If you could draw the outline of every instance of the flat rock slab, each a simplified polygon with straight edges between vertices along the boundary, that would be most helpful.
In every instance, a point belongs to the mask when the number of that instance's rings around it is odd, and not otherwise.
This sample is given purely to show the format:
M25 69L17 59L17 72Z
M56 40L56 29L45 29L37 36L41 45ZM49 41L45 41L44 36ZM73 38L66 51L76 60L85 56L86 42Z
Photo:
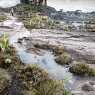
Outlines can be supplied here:
M47 42L51 44L59 44L57 45L63 44L66 50L70 53L71 53L72 57L75 59L84 59L90 63L91 61L91 63L95 63L95 33L91 32L67 32L55 30L38 29L37 29L35 29L31 31L31 37L36 40L38 39L39 40L43 40L41 41Z

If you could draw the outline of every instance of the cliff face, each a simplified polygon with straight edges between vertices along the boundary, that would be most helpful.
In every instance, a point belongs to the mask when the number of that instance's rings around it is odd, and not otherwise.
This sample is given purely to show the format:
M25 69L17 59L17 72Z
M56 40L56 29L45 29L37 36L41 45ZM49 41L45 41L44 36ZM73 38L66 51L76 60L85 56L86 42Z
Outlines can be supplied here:
M45 5L46 7L47 3L47 0L20 0L21 3L27 3L25 4L30 3L36 5Z

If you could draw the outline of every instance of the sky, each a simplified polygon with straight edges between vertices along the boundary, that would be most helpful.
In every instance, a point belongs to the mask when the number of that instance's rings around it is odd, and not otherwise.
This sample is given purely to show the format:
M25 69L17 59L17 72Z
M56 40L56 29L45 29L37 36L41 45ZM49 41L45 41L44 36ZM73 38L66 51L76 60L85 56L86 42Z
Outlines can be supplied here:
M21 0L0 0L0 7L8 7L13 6L21 2L19 1Z
M65 11L72 10L77 10L90 11L95 11L95 0L46 0L48 1L48 5L53 7L57 9L57 10L62 9ZM1 7L5 7L14 6L14 5L19 3L21 1L19 0L0 0L0 5Z
M94 11L95 9L95 0L48 0L48 5L55 7L58 11L60 9L67 10L77 10L90 11Z

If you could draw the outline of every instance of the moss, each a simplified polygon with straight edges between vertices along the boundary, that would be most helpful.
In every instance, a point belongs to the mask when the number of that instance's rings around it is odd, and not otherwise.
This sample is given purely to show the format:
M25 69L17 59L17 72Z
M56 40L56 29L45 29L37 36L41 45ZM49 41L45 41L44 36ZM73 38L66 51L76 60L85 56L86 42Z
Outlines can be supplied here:
M71 63L72 59L70 55L68 53L64 52L64 53L56 57L55 61L59 64L62 65L67 65Z
M71 68L70 66L70 72L75 74L76 75L83 75L86 76L84 75L91 76L95 76L95 69L90 68L89 65L84 64L80 63L76 63L78 64L74 64Z

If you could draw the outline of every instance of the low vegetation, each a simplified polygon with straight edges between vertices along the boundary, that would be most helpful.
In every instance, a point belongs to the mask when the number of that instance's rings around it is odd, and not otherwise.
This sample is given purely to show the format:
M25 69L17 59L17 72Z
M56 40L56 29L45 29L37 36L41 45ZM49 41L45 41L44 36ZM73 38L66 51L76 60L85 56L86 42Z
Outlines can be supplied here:
M55 60L58 64L63 65L69 65L70 64L72 60L71 55L67 53L64 51L64 47L63 46L59 46L47 44L37 44L39 43L33 45L37 48L39 48L49 50L54 53L55 57L56 57Z
M7 51L9 48L9 43L7 35L4 33L1 38L0 43L0 47L1 51L6 52L7 52Z
M34 95L63 95L64 93L64 87L62 82L53 80L47 80L45 81L44 81L40 83L35 87L34 86L34 91L36 94Z
M0 15L0 22L2 22L8 19L7 18L5 15L4 15Z
M52 20L46 16L38 15L35 14L35 15L30 18L25 18L23 22L24 22L25 27L29 29L55 29L56 28L57 29L58 28L58 24L56 23L57 22Z
M20 60L18 59L15 53L15 51L13 47L9 46L9 43L8 38L6 34L4 34L0 39L0 67L5 68L11 67L10 66L11 64L18 63L19 62L20 64Z
M89 65L81 63L76 63L78 64L74 64L74 65L70 67L70 72L75 74L76 75L80 75L83 76L81 75L86 76L95 76L95 69L89 67Z
M72 59L70 55L71 54L69 54L65 52L64 53L56 57L55 61L59 64L62 65L69 65L71 63Z

